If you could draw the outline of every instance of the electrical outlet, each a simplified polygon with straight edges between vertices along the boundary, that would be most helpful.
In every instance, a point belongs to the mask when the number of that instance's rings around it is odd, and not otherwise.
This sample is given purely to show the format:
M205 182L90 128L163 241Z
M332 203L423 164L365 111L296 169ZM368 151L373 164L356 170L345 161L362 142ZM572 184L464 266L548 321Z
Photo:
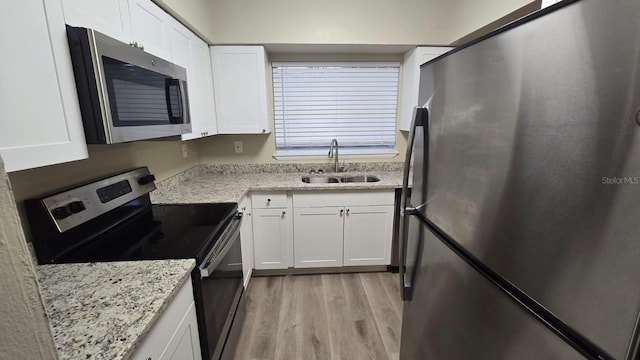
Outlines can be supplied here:
M182 144L182 154L183 158L187 158L188 156L188 149L187 144Z
M242 141L234 141L234 150L236 154L244 153L243 152L243 145Z

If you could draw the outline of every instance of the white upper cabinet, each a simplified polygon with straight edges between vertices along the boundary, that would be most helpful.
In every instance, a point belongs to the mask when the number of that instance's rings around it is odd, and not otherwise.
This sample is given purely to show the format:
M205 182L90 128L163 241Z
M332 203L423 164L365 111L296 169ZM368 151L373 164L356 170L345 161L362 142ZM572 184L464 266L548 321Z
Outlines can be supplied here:
M252 134L269 133L271 129L269 121L267 99L267 87L266 76L268 64L265 49L261 46L211 46L213 73L213 78L219 134Z
M62 6L60 2L52 1L12 1L6 3L0 15L0 42L5 50L0 58L0 66L3 70L3 76L0 82L0 109L2 109L2 121L0 121L0 152L8 172L87 158L87 151L69 52ZM20 29L18 36L15 29Z
M143 47L145 51L167 60L171 61L171 52L170 35L172 18L160 8L149 0L129 0L129 11L131 19L131 27L133 39L138 45Z
M182 135L182 140L187 140L209 136L217 134L217 128L213 88L212 72L209 46L194 34L176 21L171 33L171 39L173 62L187 69L190 116L192 128L192 133Z
M132 40L131 27L128 2L127 0L115 0L111 1L97 0L62 0L64 12L64 20L68 25L92 28L104 34L129 44Z
M560 0L542 0L541 7L542 9L552 5L556 3L562 1Z
M424 63L437 57L453 48L448 47L417 47L404 54L402 77L401 99L399 111L399 118L398 129L404 131L409 131L411 125L413 109L418 105L418 97L420 73L420 66Z

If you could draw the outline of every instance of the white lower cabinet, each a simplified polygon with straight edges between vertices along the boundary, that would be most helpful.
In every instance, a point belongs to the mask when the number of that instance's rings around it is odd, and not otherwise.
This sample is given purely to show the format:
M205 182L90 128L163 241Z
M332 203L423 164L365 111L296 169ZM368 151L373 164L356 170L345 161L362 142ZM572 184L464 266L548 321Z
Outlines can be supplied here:
M283 191L275 191L273 192L256 192L252 193L251 197L255 269L285 269L293 266L293 248L291 242L292 237L291 204L291 198Z
M290 216L287 212L286 208L258 209L253 208L253 221L254 247L255 269L285 269L291 266L291 258L289 254L289 230Z
M293 224L294 230L293 237L295 267L299 268L365 265L390 265L393 225L393 208L394 195L393 191L374 191L330 192L302 192L293 194L294 219Z
M191 280L188 279L146 336L144 338L132 357L135 360L202 360L201 354L196 314Z
M391 251L392 242L393 220L394 207L391 205L383 205L379 206L347 206L344 227L344 252L343 265L347 266L360 265L386 265L390 264Z
M343 224L345 209L341 206L332 207L294 208L294 256L296 268L323 267L338 267L343 265Z
M258 192L251 195L254 262L254 268L259 270L263 269L312 268L375 265L390 265L393 227L394 199L394 190L359 190L354 191L305 191L289 193L282 192Z
M240 231L243 268L243 278L245 290L247 287L251 276L252 270L254 267L254 253L253 230L253 224L252 220L253 216L252 211L251 202L249 197L244 197L239 203L238 207L243 216Z

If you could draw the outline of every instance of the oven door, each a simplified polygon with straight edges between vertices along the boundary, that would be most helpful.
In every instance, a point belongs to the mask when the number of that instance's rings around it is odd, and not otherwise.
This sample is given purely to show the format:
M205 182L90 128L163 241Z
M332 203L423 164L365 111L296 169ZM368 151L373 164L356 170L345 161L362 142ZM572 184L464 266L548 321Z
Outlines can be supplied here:
M237 213L214 246L211 252L199 268L200 274L200 283L202 306L202 316L199 320L200 329L204 329L204 334L201 330L201 347L203 351L203 359L207 360L220 358L243 291L242 255L241 251L240 232L241 214Z

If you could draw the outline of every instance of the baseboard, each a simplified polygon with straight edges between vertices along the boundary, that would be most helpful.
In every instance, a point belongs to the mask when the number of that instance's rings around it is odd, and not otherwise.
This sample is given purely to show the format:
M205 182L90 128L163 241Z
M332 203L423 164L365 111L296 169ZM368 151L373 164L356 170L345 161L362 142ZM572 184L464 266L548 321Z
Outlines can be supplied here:
M329 274L348 273L373 272L388 272L388 265L371 265L369 266L359 266L337 267L313 268L299 268L277 269L253 270L252 275L253 277L268 276L297 275Z

